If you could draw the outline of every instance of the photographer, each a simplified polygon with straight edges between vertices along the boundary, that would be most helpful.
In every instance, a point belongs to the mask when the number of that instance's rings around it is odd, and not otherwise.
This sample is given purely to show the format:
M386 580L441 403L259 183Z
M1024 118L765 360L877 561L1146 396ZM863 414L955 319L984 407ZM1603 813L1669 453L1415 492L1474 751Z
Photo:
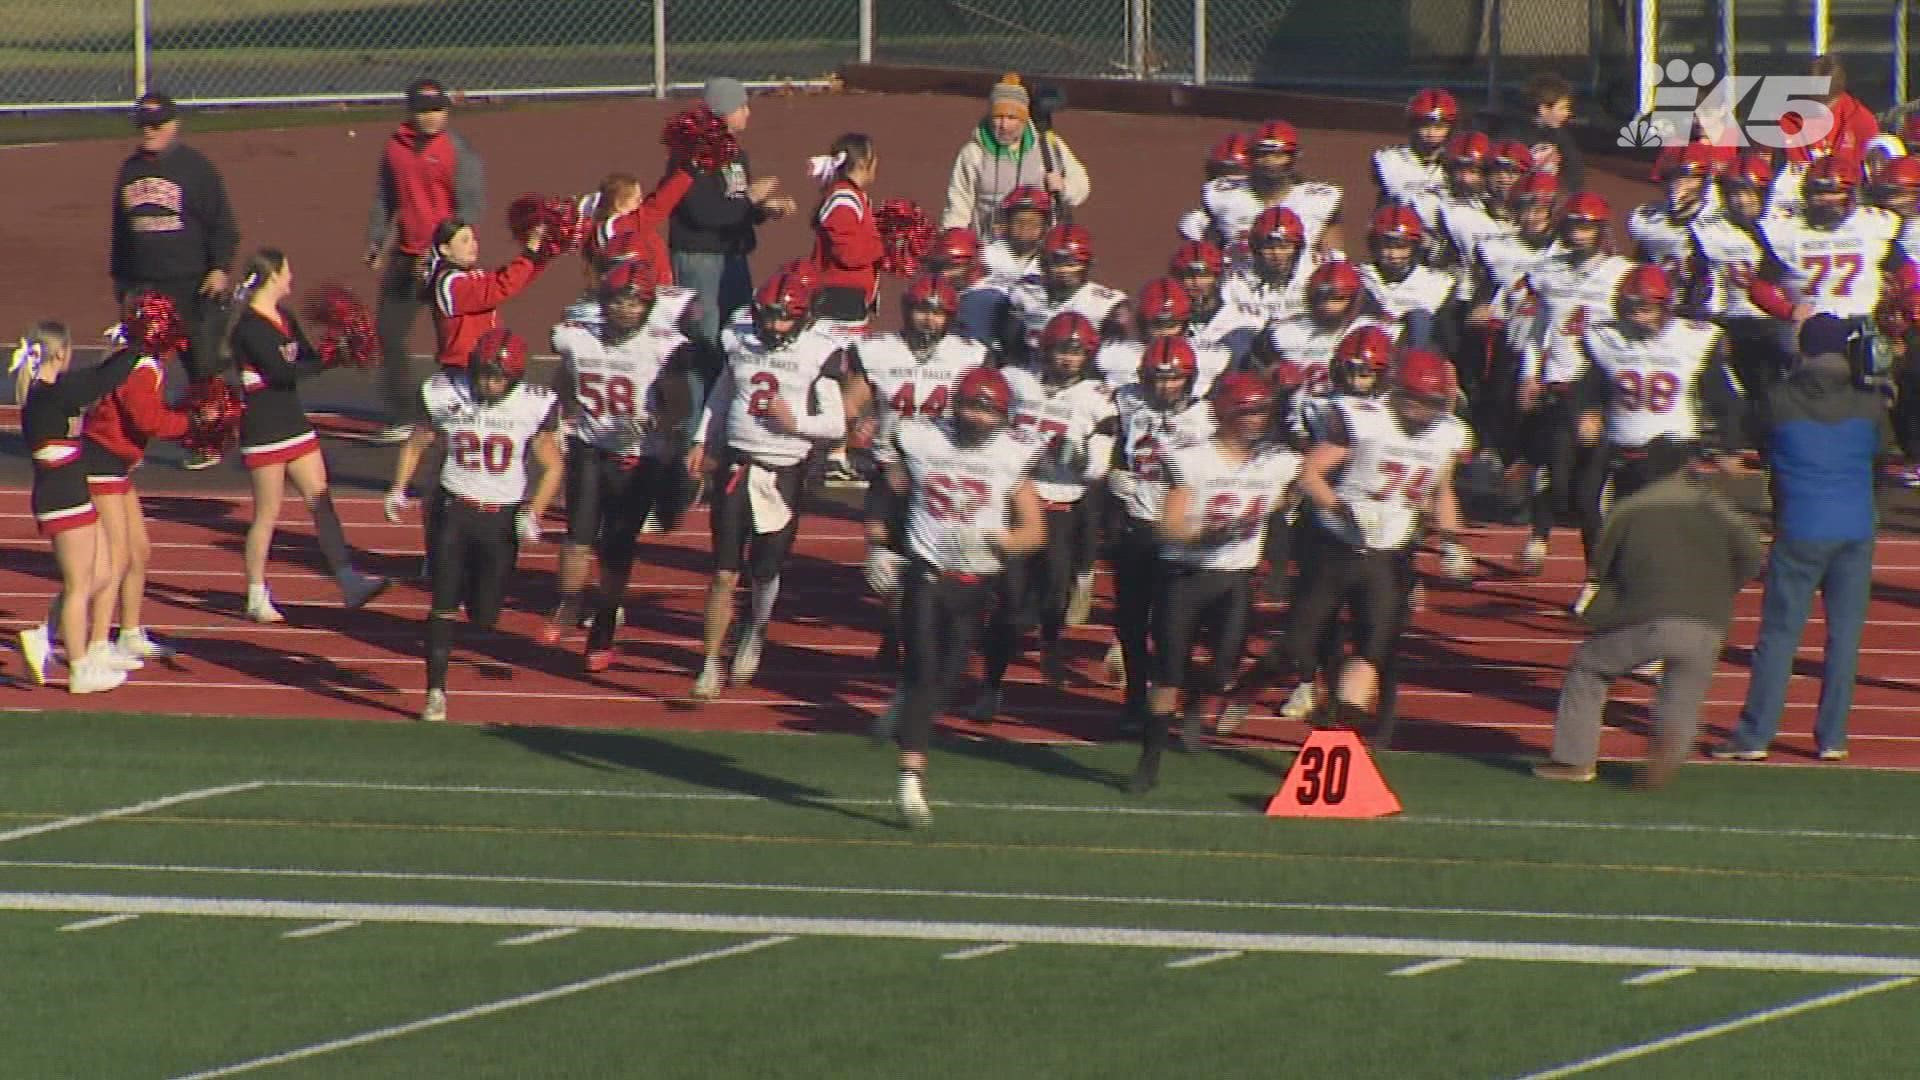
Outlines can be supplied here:
M942 228L971 227L982 237L992 237L1002 199L1022 185L1041 188L1053 195L1057 223L1071 220L1073 209L1083 204L1090 195L1090 181L1082 164L1052 126L1052 114L1065 103L1057 91L1043 90L1031 96L1016 74L1006 75L989 94L989 112L957 155L950 180Z

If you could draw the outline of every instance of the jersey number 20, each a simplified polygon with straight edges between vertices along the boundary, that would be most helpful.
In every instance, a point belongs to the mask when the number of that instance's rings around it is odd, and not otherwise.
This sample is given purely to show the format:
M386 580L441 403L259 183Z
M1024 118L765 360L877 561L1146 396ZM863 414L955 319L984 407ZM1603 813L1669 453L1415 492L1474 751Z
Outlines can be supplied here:
M501 474L506 472L513 462L515 447L512 439L503 434L489 434L483 438L471 431L460 431L453 434L448 452L457 467L469 470L482 470L490 474Z

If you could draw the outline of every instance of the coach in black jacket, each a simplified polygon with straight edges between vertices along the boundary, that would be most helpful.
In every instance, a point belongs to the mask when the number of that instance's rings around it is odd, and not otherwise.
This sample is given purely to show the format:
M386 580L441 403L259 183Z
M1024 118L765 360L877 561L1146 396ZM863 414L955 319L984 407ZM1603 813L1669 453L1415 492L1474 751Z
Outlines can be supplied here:
M111 215L110 272L117 304L135 292L156 291L172 298L190 335L190 348L182 360L195 383L211 377L217 364L218 349L204 338L210 300L224 295L229 288L228 270L240 239L221 176L206 156L179 141L180 122L174 100L162 93L147 93L136 102L135 121L140 131L139 148L123 162L115 182ZM203 467L218 459L189 461L188 467Z

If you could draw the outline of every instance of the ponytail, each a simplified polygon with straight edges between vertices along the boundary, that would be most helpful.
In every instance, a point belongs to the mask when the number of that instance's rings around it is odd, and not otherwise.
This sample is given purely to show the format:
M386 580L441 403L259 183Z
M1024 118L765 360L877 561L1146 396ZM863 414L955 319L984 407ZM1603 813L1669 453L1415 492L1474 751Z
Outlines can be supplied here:
M27 393L44 365L56 354L70 349L70 333L64 324L51 320L38 323L24 334L19 344L12 352L9 371L14 375L15 404L23 404Z
M871 161L875 154L872 138L864 133L846 133L835 140L827 154L809 158L809 174L824 188L846 177L849 170Z
M217 340L217 355L219 366L224 367L234 364L233 335L238 324L250 308L253 295L268 278L279 272L286 264L286 256L279 249L261 247L248 261L237 284L227 300L227 308Z

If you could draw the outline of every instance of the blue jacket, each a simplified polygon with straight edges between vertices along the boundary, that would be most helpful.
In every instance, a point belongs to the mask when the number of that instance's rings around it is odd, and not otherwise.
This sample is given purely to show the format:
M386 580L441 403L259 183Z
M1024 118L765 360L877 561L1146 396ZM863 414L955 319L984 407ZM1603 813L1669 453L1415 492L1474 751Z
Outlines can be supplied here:
M1836 354L1808 358L1768 394L1761 420L1773 485L1776 536L1813 542L1869 539L1875 531L1874 468L1887 419L1885 398L1877 391L1855 385L1847 359Z

